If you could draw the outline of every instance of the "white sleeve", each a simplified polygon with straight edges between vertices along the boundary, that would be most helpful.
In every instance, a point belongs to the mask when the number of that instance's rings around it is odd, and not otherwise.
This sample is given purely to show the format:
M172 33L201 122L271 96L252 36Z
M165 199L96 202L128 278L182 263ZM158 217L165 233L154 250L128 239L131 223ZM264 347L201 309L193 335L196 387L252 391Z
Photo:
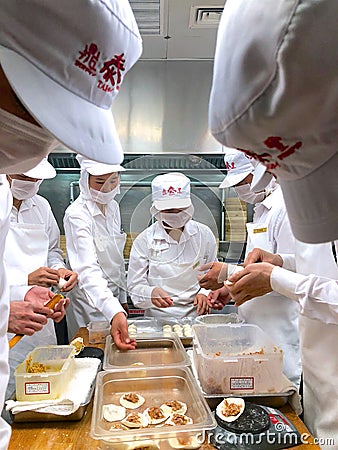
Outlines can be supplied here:
M20 285L16 285L14 286L10 286L10 301L23 301L28 291L34 287L34 286L29 285L24 285L18 286Z
M119 301L112 293L108 286L107 282L103 275L101 268L98 262L93 239L93 233L91 225L92 222L90 217L71 216L66 213L64 219L67 253L72 270L77 272L79 276L79 287L84 290L88 304L101 312L107 319L110 322L117 312L125 312Z
M212 231L207 227L206 226L206 231L204 234L203 239L205 240L206 250L205 259L205 263L207 263L217 261L217 244L216 239ZM203 294L207 297L210 292L210 290L202 288L201 288L198 293Z
M127 277L127 285L129 294L135 307L144 309L148 309L153 307L151 300L151 293L155 286L150 286L148 280L149 263L148 248L146 237L146 233L138 236L134 241L131 249Z
M273 290L287 297L296 301L300 304L300 313L310 318L319 320L325 323L332 324L338 324L338 281L320 276L312 275L305 275L294 273L279 267L275 267L272 272L270 282Z
M49 207L49 211L47 223L47 231L49 239L49 245L47 263L48 267L56 270L60 268L66 268L63 258L62 253L60 246L60 232L57 223L53 214Z

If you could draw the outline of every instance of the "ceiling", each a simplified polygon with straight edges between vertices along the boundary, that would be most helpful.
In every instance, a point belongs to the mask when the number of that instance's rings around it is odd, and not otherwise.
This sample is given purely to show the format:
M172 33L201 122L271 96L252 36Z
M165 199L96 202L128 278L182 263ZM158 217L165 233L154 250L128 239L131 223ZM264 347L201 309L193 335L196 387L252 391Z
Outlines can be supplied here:
M129 0L143 39L144 50L141 59L213 59L215 47L218 24L226 0Z

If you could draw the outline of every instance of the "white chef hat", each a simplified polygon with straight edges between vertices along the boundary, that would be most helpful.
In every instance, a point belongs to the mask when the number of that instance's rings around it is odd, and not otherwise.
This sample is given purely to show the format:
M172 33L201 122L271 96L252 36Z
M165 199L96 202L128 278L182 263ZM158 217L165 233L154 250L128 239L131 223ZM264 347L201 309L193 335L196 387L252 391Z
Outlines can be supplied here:
M85 169L88 173L95 176L107 174L117 172L125 171L126 169L120 165L117 164L111 165L101 163L85 158L81 155L77 155L76 158L78 161L80 165L81 169Z
M118 93L125 75L138 59L142 50L142 41L128 0L102 0L98 1L86 0L21 0L19 7L17 2L10 0L0 0L0 63L12 87L19 98L35 119L68 147L83 155L107 164L120 164L123 159L123 153L115 125L111 109L114 100Z
M288 2L277 0L272 2L259 0L227 0L218 32L213 80L209 109L209 121L212 134L224 145L240 149L262 162L277 178L282 188L291 225L295 236L302 241L315 243L335 240L338 236L337 219L338 215L337 148L338 122L338 40L337 27L338 1L325 1L295 0Z
M152 182L152 196L153 206L160 211L168 209L181 208L186 208L192 205L190 194L190 180L184 174L176 172L160 175L154 178Z
M56 172L54 168L48 161L46 157L42 159L42 160L38 165L28 171L23 173L23 175L24 175L31 178L42 179L51 179L55 177L56 176Z
M254 167L249 156L246 155L242 152L235 149L232 149L225 152L224 158L225 166L227 171L227 175L219 187L222 188L231 187L239 183L250 174L254 172Z

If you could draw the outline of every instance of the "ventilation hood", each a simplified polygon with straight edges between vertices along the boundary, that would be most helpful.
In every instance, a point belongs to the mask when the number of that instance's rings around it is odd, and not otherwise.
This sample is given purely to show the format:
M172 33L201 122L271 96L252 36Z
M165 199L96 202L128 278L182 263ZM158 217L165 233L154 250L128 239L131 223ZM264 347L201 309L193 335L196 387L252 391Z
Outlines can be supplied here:
M204 153L209 154L222 152L222 146L212 137L208 127L208 105L212 79L213 61L218 24L224 5L224 0L130 0L143 39L144 49L141 58L126 75L120 92L113 105L113 112L117 129L125 154L182 153L189 154ZM55 152L66 151L65 147L59 146Z
M225 0L129 0L144 41L144 50L141 59L213 59L218 25L225 2Z

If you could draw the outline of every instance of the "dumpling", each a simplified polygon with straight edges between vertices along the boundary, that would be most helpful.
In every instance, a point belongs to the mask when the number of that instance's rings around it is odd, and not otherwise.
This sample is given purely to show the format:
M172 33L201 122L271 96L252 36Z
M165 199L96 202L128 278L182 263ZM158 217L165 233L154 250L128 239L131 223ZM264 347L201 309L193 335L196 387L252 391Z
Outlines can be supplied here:
M160 408L156 407L149 407L144 411L144 415L147 417L149 424L153 424L155 425L160 423L163 422L169 418L170 414L171 413L165 412Z
M128 409L135 409L141 406L145 401L144 396L143 398L140 394L134 393L125 393L127 394L123 394L120 398L120 404L124 407Z
M148 424L148 420L146 416L141 413L131 412L125 418L122 422L123 424L129 428L142 428L147 426Z
M122 406L117 405L113 404L107 404L103 406L103 416L106 421L111 422L123 420L126 415L126 409Z
M174 413L181 414L185 414L187 410L187 405L184 403L180 401L174 400L170 400L172 401L168 401L161 405L161 410L165 413L169 413L167 414L172 415Z
M232 422L236 420L243 412L245 408L245 401L241 398L231 397L233 398L226 398L217 406L216 411L217 416L222 420L226 422Z

